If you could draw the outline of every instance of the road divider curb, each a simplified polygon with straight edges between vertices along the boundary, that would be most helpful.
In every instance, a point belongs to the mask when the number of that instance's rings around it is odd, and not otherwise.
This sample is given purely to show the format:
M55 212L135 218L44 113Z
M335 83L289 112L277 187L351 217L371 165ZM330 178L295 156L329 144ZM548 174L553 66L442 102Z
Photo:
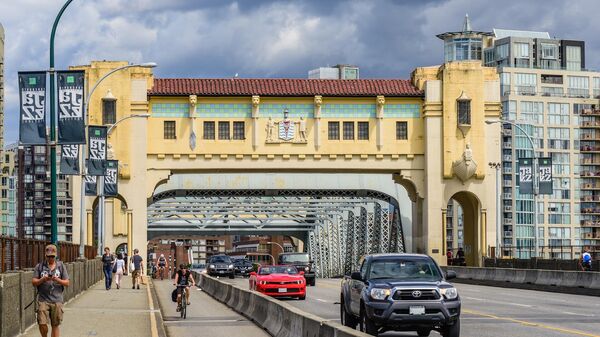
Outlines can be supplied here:
M203 290L208 294L249 319L275 337L365 337L369 335L344 326L336 322L325 320L319 317L305 312L288 304L256 292L241 288L237 286L223 282L215 278L194 272L194 276L199 282Z
M454 270L457 274L456 283L463 283L496 286L534 290L586 295L600 296L600 272L559 271L555 270L525 269L497 268L462 267L454 266L443 267L444 270Z

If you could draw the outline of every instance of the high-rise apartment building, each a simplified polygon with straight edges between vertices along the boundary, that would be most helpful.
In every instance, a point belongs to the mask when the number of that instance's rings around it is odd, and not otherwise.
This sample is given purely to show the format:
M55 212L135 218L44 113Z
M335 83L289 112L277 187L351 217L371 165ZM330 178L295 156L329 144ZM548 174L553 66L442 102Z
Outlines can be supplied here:
M18 226L17 230L19 238L30 238L44 240L51 240L51 186L49 161L49 148L46 144L38 146L25 146L18 149L16 164L17 174L17 193L18 207L17 218ZM58 227L58 241L72 241L73 225L73 215L72 211L73 203L69 185L72 179L59 173L57 181ZM57 156L57 166L61 157Z
M16 143L7 147L2 154L2 158L0 165L2 174L0 178L0 217L1 229L0 234L7 236L16 236L16 208L17 204L16 191L16 185L17 179L15 167L15 157L17 149Z
M569 259L578 257L582 249L591 249L598 257L600 247L600 73L586 70L585 65L585 43L581 41L554 39L546 32L537 32L494 29L493 35L484 45L483 53L484 65L497 68L500 77L504 119L518 124L531 136L535 144L538 157L548 157L552 158L553 180L553 195L539 195L535 206L533 194L521 194L518 185L518 158L533 158L532 146L524 134L510 125L503 125L502 158L502 190L499 194L502 199L502 239L503 255L527 258L535 255L535 237L534 206L538 209L538 242L544 257Z
M0 179L2 183L0 186L0 205L3 205L0 209L0 234L7 235L9 231L8 226L8 174L4 172L8 170L7 166L11 165L11 163L7 163L3 154L4 142L4 28L0 23L0 164L2 167L0 173ZM7 209L3 209L6 205Z

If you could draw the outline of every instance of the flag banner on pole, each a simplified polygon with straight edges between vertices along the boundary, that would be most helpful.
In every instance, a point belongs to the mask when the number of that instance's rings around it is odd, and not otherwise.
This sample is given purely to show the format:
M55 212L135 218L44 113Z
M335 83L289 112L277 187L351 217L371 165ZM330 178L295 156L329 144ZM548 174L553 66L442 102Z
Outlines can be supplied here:
M552 195L553 193L553 182L552 161L551 157L545 157L543 158L539 158L538 166L539 172L539 194L543 194Z
M534 190L533 173L533 162L532 158L519 158L518 162L519 164L519 190L521 194L533 194Z
M117 196L118 192L118 160L107 160L106 174L104 177L104 196Z
M85 177L84 175L85 189L85 195L88 196L96 196L97 194L97 189L96 176L90 175L89 175L87 171ZM89 161L88 159L86 166L90 167L89 166Z
M35 145L46 144L46 116L45 112L46 90L46 72L19 72L18 75L20 99L20 115L19 138L20 144L25 145Z
M79 145L75 144L62 144L61 147L60 172L61 174L68 175L79 175Z
M87 168L89 175L98 176L104 176L105 174L107 151L107 128L104 126L89 126L89 164Z
M58 144L85 144L84 98L84 71L57 71L58 123Z

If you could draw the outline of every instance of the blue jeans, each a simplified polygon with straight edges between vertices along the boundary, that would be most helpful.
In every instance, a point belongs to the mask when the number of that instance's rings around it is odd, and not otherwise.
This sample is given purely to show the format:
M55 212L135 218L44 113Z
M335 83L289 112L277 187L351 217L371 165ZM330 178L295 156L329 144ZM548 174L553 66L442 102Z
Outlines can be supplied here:
M103 269L105 278L105 285L106 289L109 289L111 287L112 281L112 267L110 264L109 266L105 266Z

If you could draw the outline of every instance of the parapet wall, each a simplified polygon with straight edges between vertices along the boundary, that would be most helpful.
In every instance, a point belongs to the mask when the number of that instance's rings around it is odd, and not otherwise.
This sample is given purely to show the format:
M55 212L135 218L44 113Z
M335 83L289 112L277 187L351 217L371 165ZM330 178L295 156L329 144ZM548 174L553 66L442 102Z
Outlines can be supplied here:
M0 274L0 337L9 337L16 336L23 332L32 325L36 323L35 306L34 302L35 289L32 285L33 270L28 270L11 272ZM94 260L84 260L71 263L65 263L70 279L70 286L65 289L64 296L65 303L79 294L84 291L103 278L103 274L101 268L102 262L96 259Z

